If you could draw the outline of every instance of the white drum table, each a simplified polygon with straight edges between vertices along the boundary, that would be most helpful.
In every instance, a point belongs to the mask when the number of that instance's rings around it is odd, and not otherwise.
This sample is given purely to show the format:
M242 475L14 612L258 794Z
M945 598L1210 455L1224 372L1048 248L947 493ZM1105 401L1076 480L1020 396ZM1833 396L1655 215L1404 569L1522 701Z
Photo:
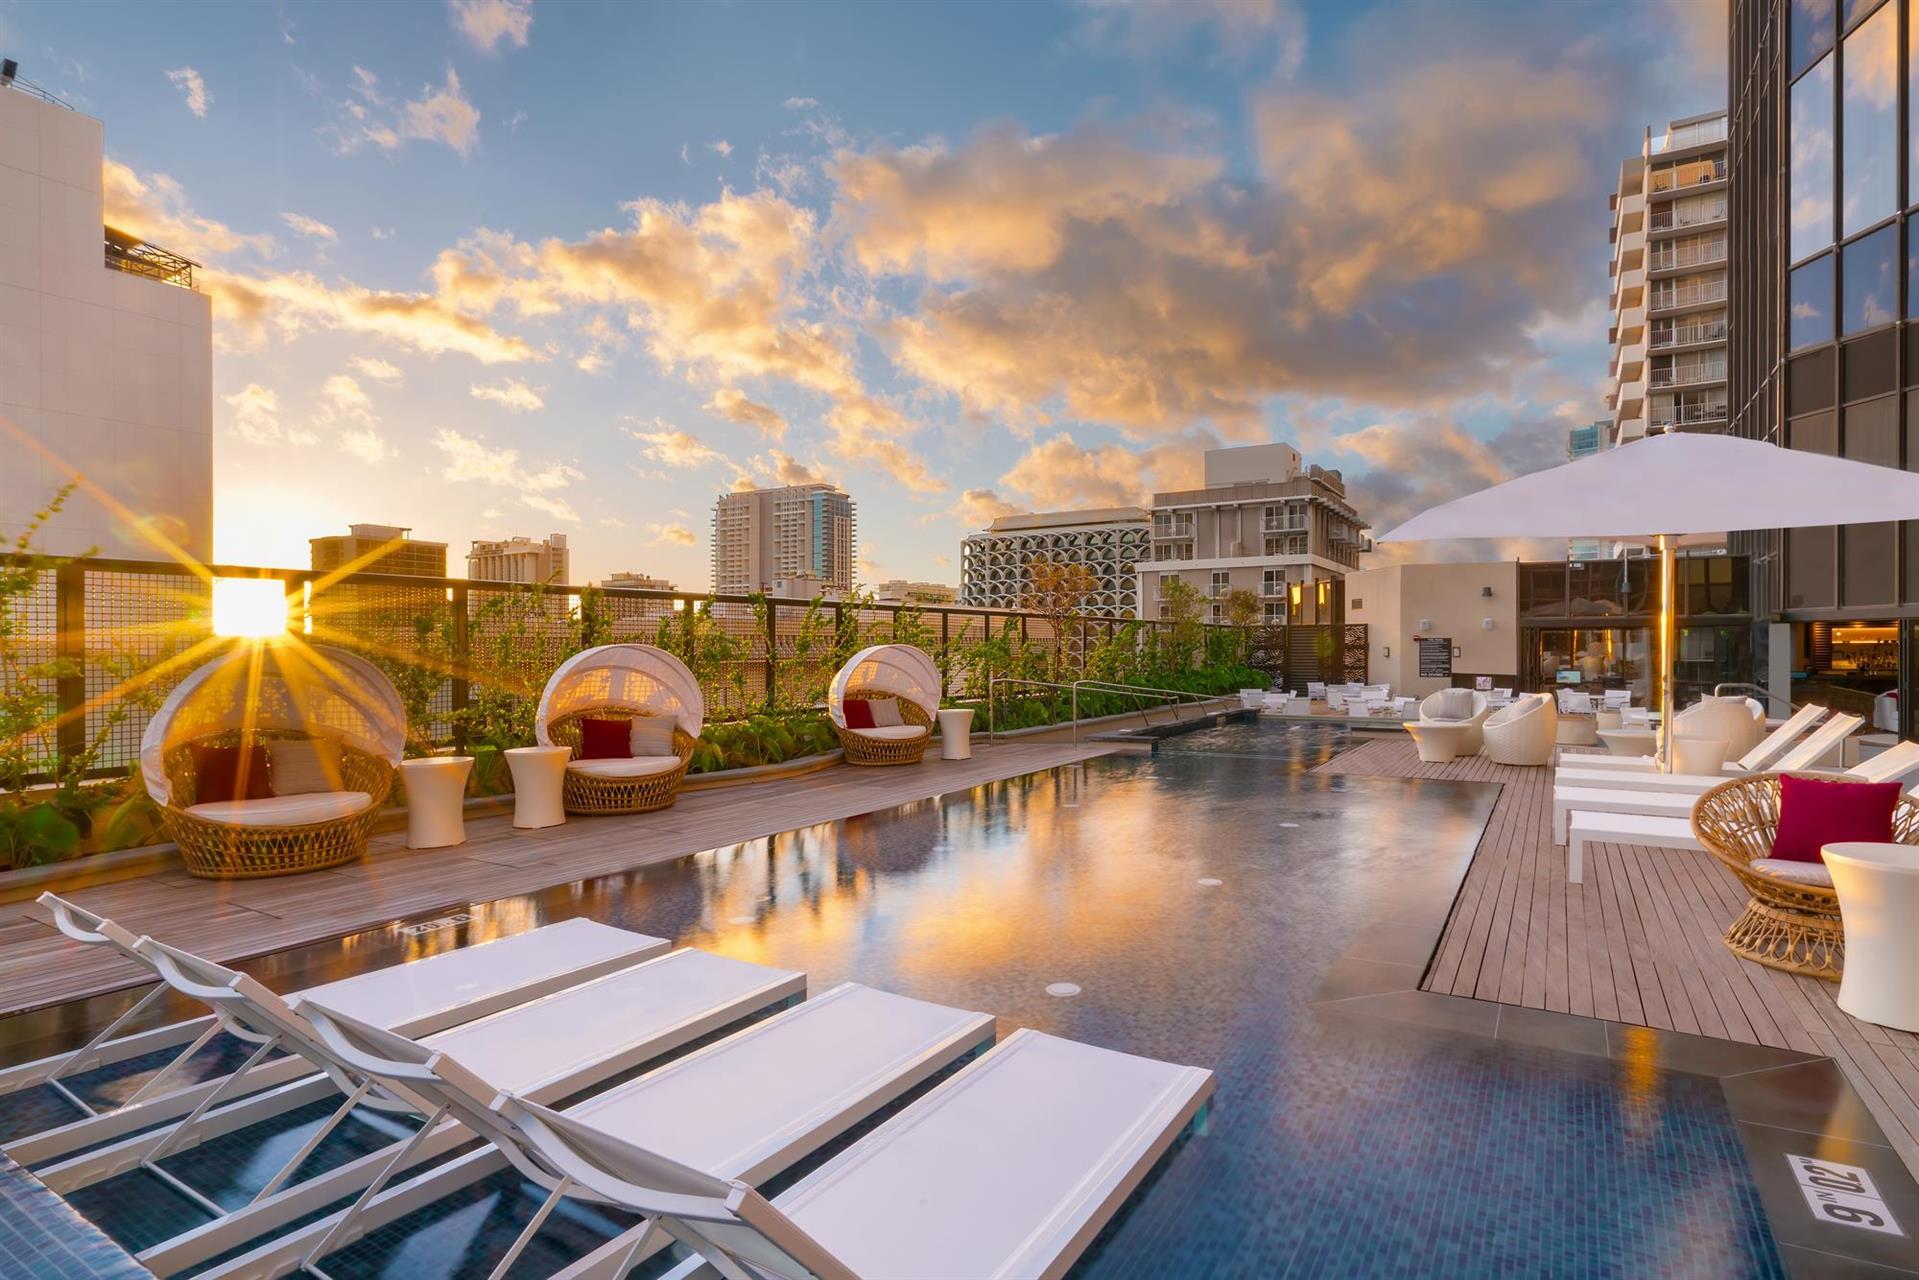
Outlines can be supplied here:
M464 844L463 804L466 785L474 761L469 755L404 759L398 766L405 788L408 820L407 847L418 850Z
M507 749L504 753L514 782L515 798L514 826L518 828L542 828L563 823L565 819L562 799L563 777L572 754L569 748L533 746Z
M1902 1030L1919 1031L1919 930L1913 927L1919 916L1919 847L1893 843L1843 842L1824 846L1824 859L1838 895L1845 935L1845 963L1837 1003L1842 1010L1862 1020Z
M1712 776L1721 773L1726 762L1728 743L1721 739L1675 735L1673 747L1675 773L1706 776Z
M1598 745L1600 740L1598 735L1595 716L1588 714L1563 714L1558 717L1555 733L1557 745L1568 745L1591 746Z
M950 760L970 759L972 755L970 747L970 729L975 713L972 709L962 708L940 709L936 714L941 738L941 759Z

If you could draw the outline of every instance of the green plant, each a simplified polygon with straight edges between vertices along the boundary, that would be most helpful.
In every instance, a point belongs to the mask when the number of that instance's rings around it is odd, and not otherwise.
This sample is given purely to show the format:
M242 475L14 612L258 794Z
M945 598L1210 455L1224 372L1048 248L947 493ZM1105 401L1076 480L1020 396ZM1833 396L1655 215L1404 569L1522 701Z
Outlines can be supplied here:
M831 751L838 742L829 720L813 711L782 713L758 713L742 719L708 724L694 750L690 772L701 773L774 764Z

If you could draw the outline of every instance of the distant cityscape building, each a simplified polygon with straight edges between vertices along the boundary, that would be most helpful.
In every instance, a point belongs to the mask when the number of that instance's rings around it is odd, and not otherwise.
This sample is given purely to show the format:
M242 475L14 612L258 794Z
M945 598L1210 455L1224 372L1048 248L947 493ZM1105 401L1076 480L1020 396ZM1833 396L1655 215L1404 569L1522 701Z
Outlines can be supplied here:
M348 534L323 536L309 540L311 568L317 572L331 572L352 566L353 571L439 578L446 578L448 544L411 539L408 527L363 523L350 525Z
M956 602L958 595L957 589L949 585L927 582L915 582L898 579L892 579L880 583L873 588L875 600L882 603L929 604L950 604Z
M1597 454L1609 447L1611 435L1611 421L1602 419L1588 425L1572 427L1568 432L1568 461L1577 461ZM1604 544L1596 539L1574 539L1568 541L1568 558L1575 560L1592 560L1600 558L1605 552Z
M1140 566L1140 587L1147 617L1162 613L1164 584L1179 577L1209 600L1208 617L1223 618L1221 599L1233 590L1247 589L1260 599L1265 620L1277 623L1337 622L1343 613L1341 580L1357 566L1357 555L1370 547L1360 516L1348 502L1341 472L1306 465L1296 449L1281 443L1206 451L1203 488L1156 493L1152 498L1150 560Z
M1722 431L1727 425L1728 169L1728 114L1722 110L1672 121L1661 134L1647 128L1640 153L1622 163L1618 186L1611 198L1613 252L1608 406L1612 411L1610 444L1626 444L1658 428Z
M855 504L844 491L829 483L741 491L721 495L714 505L712 543L712 583L715 594L739 594L761 591L784 595L776 586L786 584L786 590L801 590L808 579L816 581L808 596L850 593L854 583L857 548Z
M1081 611L1096 616L1127 618L1140 616L1139 566L1149 553L1151 526L1149 512L1136 506L1013 515L993 520L987 530L966 535L961 545L961 582L957 596L960 605L1018 610L1029 591L1031 565L1040 559L1085 565L1098 584Z
M521 535L502 540L474 540L467 558L467 575L470 580L527 584L568 585L569 557L566 534L555 533L540 541Z
M643 574L626 571L610 574L598 585L605 588L669 591L678 590L673 582Z
M213 559L211 299L195 289L194 263L103 224L103 127L100 121L39 97L19 82L0 82L0 145L0 171L0 187L6 194L4 289L0 294L0 410L26 437L0 441L0 540L11 542L75 471L85 480L37 537L42 550L64 556L95 550L107 556L162 560L173 547L204 562Z

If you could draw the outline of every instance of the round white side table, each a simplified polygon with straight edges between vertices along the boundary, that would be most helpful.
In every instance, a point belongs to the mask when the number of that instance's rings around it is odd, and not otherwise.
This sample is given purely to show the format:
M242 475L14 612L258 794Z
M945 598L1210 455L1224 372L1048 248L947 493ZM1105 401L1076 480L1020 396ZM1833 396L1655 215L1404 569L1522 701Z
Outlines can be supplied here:
M972 755L970 744L970 729L975 713L971 708L952 708L936 711L941 740L941 759L950 760L970 759Z
M1599 730L1598 734L1612 755L1629 756L1652 755L1657 749L1657 733L1651 728L1627 728Z
M514 782L515 798L514 827L519 828L541 828L564 823L565 817L562 800L562 788L565 769L571 758L570 748L533 746L506 749L504 753Z
M426 849L464 844L463 802L466 784L473 765L470 755L405 759L399 765L406 793L408 826L407 848Z
M1590 746L1599 744L1596 719L1593 715L1563 714L1558 718L1555 732L1557 745L1573 745Z
M1719 774L1724 768L1729 743L1722 739L1676 735L1674 741L1674 773L1711 776Z
M1824 860L1838 894L1845 935L1845 962L1837 1002L1842 1010L1865 1021L1906 1031L1919 1031L1919 931L1912 926L1919 917L1919 847L1894 843L1842 842L1824 846Z

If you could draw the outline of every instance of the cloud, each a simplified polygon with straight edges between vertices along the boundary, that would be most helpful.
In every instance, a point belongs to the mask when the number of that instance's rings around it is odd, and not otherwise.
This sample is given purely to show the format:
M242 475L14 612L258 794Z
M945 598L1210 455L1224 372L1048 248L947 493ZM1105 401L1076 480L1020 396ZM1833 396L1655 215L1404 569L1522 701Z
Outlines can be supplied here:
M452 483L477 483L513 491L523 505L568 522L579 522L579 515L559 493L584 476L578 469L563 463L552 463L536 471L522 467L517 449L489 447L482 437L468 436L451 428L439 428L433 442L445 461L440 477Z
M371 237L377 241L385 241L394 238L397 234L397 229L390 227L375 226L371 230Z
M354 356L349 359L349 366L363 376L381 382L399 382L403 377L403 370L398 366L378 357Z
M815 465L808 465L777 449L771 449L766 455L751 457L736 475L732 486L735 492L760 488L793 486L828 482L825 473Z
M1083 507L1141 506L1149 504L1154 492L1199 486L1202 481L1203 450L1217 443L1204 437L1137 449L1115 443L1081 446L1070 435L1060 434L1032 445L999 480L1002 485L1026 497L1035 510L1056 510Z
M203 274L230 343L243 347L256 346L269 331L288 339L316 329L378 337L429 354L460 353L490 364L537 360L543 357L524 340L501 332L433 295L373 290L348 282L330 284L307 272L256 275L210 270Z
M810 110L819 106L818 100L811 97L794 96L785 99L782 105L786 110L797 111Z
M655 545L693 546L697 544L698 538L692 529L681 523L650 523L645 526L646 533L650 542Z
M442 86L424 85L418 97L392 106L380 90L378 76L362 67L354 66L354 96L341 104L343 121L327 130L341 154L350 154L368 145L390 152L399 150L409 140L441 142L466 159L476 144L481 113L464 95L456 71L449 65Z
M232 409L231 428L235 436L249 443L263 445L277 445L283 443L298 446L308 446L317 442L317 437L310 431L285 427L280 421L278 396L274 391L259 384L251 382L239 391L221 398Z
M311 238L330 242L337 241L337 233L330 225L298 212L282 212L280 216L290 229L297 233Z
M473 398L495 402L510 410L517 412L530 412L545 407L538 389L531 387L524 381L510 378L497 385L472 384L470 391Z
M1002 499L992 488L964 489L958 500L946 514L957 519L969 529L984 528L994 520L1002 517L1025 513L1029 508Z
M210 95L201 74L190 66L167 71L166 76L173 85L184 92L187 107L192 114L203 119L207 116L210 100Z
M1366 470L1347 479L1348 498L1376 530L1383 532L1426 509L1526 473L1565 462L1566 422L1522 421L1484 439L1443 414L1400 414L1331 439L1331 451L1363 464ZM1421 548L1421 554L1465 554L1464 550L1432 544Z
M692 468L723 460L723 456L690 433L673 427L668 423L655 418L655 431L632 431L632 435L644 445L643 453L649 459L671 468Z
M326 412L334 416L345 417L370 424L376 421L371 400L355 379L345 374L336 374L326 379L319 392Z
M334 429L340 451L370 464L378 464L395 455L394 451L379 431L380 420L368 395L355 379L346 374L335 374L325 380L318 393L320 407L315 416L316 424Z
M241 233L219 221L201 216L190 209L183 189L175 179L157 172L143 176L123 163L107 157L102 170L105 223L197 260L242 253L270 258L279 248L270 235Z
M1093 47L1115 47L1141 57L1162 57L1169 45L1200 29L1212 35L1222 58L1241 63L1269 50L1275 59L1277 74L1285 78L1297 73L1307 51L1305 15L1287 0L1078 0L1087 15L1077 34Z
M527 47L532 17L532 0L450 0L451 15L454 27L476 48L487 53L496 53L503 39L521 48Z
M732 144L723 138L706 143L707 149L723 157L729 157L733 150Z
M752 427L771 439L783 438L788 425L784 417L771 407L751 400L739 388L723 388L716 391L703 407L735 423Z
M370 428L357 428L343 432L339 438L339 450L370 464L378 464L393 456L393 449L378 432Z

